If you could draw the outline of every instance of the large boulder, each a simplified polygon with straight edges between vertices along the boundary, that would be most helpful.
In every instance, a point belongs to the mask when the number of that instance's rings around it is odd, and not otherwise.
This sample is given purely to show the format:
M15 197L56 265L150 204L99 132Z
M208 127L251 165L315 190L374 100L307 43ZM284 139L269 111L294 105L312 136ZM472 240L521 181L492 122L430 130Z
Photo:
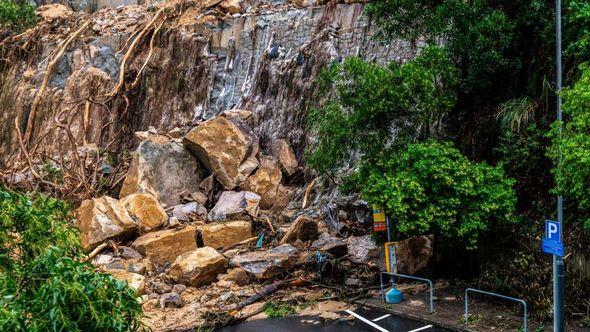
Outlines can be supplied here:
M202 123L190 131L183 139L183 143L187 149L194 153L199 160L209 171L213 173L226 190L231 190L241 183L244 179L254 171L258 165L256 157L259 148L257 138L235 118L229 118L222 116L218 116Z
M169 277L174 281L195 287L206 285L216 280L217 276L225 272L227 268L227 259L211 247L198 248L180 255L171 266L168 272Z
M246 191L239 192L229 191L224 191L215 205L208 215L209 220L214 221L234 220L243 218L248 216L253 217L257 217L259 210L259 205L261 198L260 196L252 192Z
M304 241L313 241L318 239L318 225L316 221L305 215L301 215L292 223L286 232L280 240L280 244L290 243L294 243L298 240Z
M259 279L268 279L280 274L293 268L298 258L298 252L296 248L289 244L285 244L266 251L250 252L234 256L231 260L231 265L244 269L245 271Z
M77 218L75 225L80 231L81 244L85 249L90 250L108 239L120 239L128 237L137 231L137 226L121 202L108 196L101 197L83 201L77 211Z
M123 198L121 202L125 207L138 226L141 232L147 232L156 229L166 222L168 216L158 201L150 194L133 194Z
M418 236L397 242L395 250L397 262L397 269L398 273L408 274L412 275L421 270L426 268L432 256L432 236Z
M153 264L162 265L165 263L172 263L180 255L196 248L196 228L193 226L188 226L182 229L173 229L158 231L146 234L136 239L132 245L136 250L150 260Z
M289 200L281 199L287 192L281 183L282 177L282 173L277 162L270 158L266 157L261 159L259 167L255 173L248 177L240 187L244 190L253 192L261 196L260 206L262 209L279 208L285 207Z
M345 256L348 252L348 247L346 242L341 238L333 236L328 233L322 233L319 238L312 243L311 248L313 250L315 250L329 253L337 257Z
M214 248L220 248L230 246L252 237L251 224L249 221L229 221L227 222L217 222L204 225L199 228L202 237L203 243L206 246Z
M134 155L120 193L120 198L136 193L150 193L159 201L168 206L173 206L181 203L180 194L184 192L190 193L197 191L200 181L199 166L195 158L180 144L160 135L151 135L140 143Z
M278 160L281 165L284 172L289 176L294 175L299 169L299 165L295 155L290 147L287 142L283 139L279 139L274 142L272 148L273 156Z

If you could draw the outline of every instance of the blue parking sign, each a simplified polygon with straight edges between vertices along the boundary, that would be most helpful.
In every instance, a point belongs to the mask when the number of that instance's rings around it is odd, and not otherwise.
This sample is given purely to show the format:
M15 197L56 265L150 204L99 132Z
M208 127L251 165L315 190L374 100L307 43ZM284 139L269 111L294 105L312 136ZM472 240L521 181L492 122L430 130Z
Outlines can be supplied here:
M564 251L564 247L562 242L560 228L561 230L561 223L554 221L550 220L546 220L546 228L545 226L546 233L545 238L542 239L542 251L545 253L563 257Z

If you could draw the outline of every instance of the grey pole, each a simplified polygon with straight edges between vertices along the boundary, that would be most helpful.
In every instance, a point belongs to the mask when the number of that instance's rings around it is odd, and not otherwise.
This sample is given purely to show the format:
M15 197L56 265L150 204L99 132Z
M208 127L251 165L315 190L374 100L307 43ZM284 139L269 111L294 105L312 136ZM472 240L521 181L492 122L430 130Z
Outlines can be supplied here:
M553 255L553 292L554 328L554 332L564 332L563 302L564 290L564 279L565 275L563 261L561 257ZM562 87L562 49L561 26L561 0L556 0L556 81L557 103L557 120L562 122L562 112L561 108L562 102L560 94ZM563 241L563 197L559 194L557 198L558 221L560 224L560 240ZM560 124L560 133L563 127Z

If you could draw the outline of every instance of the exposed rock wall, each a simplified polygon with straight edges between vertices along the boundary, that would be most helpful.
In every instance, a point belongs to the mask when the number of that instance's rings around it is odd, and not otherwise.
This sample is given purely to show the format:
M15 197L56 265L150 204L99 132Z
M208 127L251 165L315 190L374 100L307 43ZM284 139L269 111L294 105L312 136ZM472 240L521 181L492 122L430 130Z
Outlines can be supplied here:
M362 14L363 4L335 4L304 8L288 4L279 4L274 6L244 14L227 15L217 20L207 20L188 9L176 19L167 23L154 40L154 50L137 86L129 87L149 54L150 33L140 44L127 65L123 93L112 99L103 98L116 83L127 39L154 15L141 6L128 6L116 9L103 9L91 15L78 13L72 15L81 21L92 20L90 28L67 49L54 72L42 97L34 124L32 143L38 142L50 152L65 146L64 131L54 129L55 116L63 111L62 119L70 119L72 130L80 144L95 143L100 146L128 147L132 144L131 133L151 126L165 130L202 120L234 107L246 108L255 112L250 124L261 139L262 150L267 150L270 138L285 138L300 159L306 142L306 117L318 73L329 62L356 55L381 62L400 61L416 56L417 46L404 42L395 42L389 45L379 45L371 39L372 28L369 21ZM3 102L0 108L2 140L0 144L1 164L7 164L14 160L18 146L13 121L17 115L24 131L29 110L43 76L49 58L68 35L79 26L73 18L41 23L37 30L43 30L27 42L17 40L7 48L12 55L19 51L19 62L10 63L4 68L0 96Z

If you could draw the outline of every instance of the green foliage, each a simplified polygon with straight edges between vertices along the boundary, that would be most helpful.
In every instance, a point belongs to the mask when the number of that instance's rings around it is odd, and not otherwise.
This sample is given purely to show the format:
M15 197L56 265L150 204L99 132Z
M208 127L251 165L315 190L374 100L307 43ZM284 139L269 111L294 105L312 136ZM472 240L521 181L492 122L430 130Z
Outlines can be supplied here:
M549 157L553 160L555 167L553 171L556 183L556 191L567 197L575 199L580 210L588 217L590 216L590 164L590 67L585 66L579 81L574 86L563 91L563 112L568 116L568 120L564 125L558 122L555 123L550 134L552 144L548 152ZM586 221L586 227L590 229L590 217ZM563 126L563 133L559 131L559 126Z
M484 163L474 163L469 161L455 148L449 143L441 143L433 141L408 145L406 150L384 152L379 160L363 164L356 178L362 197L367 201L385 206L388 215L395 223L398 231L406 235L428 234L434 232L448 238L453 237L466 239L468 243L468 248L476 248L478 235L481 231L488 230L493 222L505 223L514 221L515 194L513 188L514 181L505 177L501 166L492 167Z
M140 329L141 305L137 302L135 291L108 275L96 273L90 264L78 262L81 251L76 232L69 225L72 216L69 207L64 202L44 196L31 197L0 188L0 326L9 331L123 331Z
M319 80L320 96L329 98L322 107L311 110L308 120L309 126L317 135L317 141L308 152L308 164L322 174L328 173L347 162L355 152L360 152L370 159L381 151L384 145L410 141L429 136L438 132L441 120L455 104L457 96L453 93L456 83L457 71L440 48L433 47L424 49L421 55L414 60L403 64L393 63L386 67L373 63L369 63L357 58L350 58L339 64L334 64L322 72Z
M295 314L295 307L291 303L283 301L278 302L276 301L269 301L264 304L263 309L264 312L268 318L279 318Z
M34 199L28 196L0 188L0 249L0 271L11 271L19 266L28 264L41 255L51 246L55 246L61 249L68 256L75 257L79 251L79 242L75 229L67 226L73 217L70 208L65 202L42 195L38 196Z
M518 62L505 55L512 45L514 38L514 32L515 24L507 16L505 12L495 9L486 1L479 1L469 2L462 0L431 1L427 0L384 0L368 4L366 10L369 16L375 20L379 28L378 35L382 40L389 40L393 38L401 38L414 40L420 38L426 38L432 45L441 39L445 41L446 49L460 65L463 71L464 88L467 92L473 88L485 88L489 87L490 80L481 78L518 67Z
M36 21L35 7L26 1L17 2L13 0L0 0L0 28L12 30L14 32L20 32L35 25Z

